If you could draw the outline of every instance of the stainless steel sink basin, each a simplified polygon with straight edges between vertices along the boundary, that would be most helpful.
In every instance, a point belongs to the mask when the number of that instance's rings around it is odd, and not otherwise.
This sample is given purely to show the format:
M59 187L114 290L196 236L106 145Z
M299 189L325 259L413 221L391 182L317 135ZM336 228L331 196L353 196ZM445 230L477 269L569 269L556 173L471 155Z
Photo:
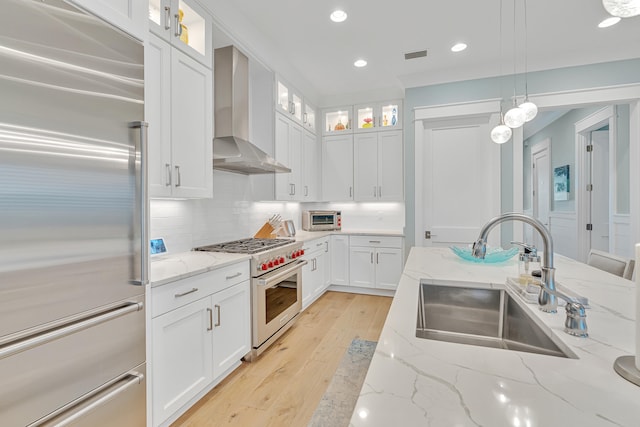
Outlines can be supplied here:
M419 297L416 336L421 338L503 349L528 352L567 358L578 358L556 338L557 343L544 331L506 291L497 289L486 289L440 285L421 282Z

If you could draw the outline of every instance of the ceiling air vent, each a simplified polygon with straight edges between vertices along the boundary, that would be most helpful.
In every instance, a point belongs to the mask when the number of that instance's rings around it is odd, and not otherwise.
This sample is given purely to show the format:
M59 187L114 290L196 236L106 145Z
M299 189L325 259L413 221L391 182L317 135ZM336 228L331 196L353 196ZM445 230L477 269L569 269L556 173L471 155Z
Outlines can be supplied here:
M417 51L406 53L404 54L405 58L405 60L408 60L427 56L427 50L420 50L422 51Z

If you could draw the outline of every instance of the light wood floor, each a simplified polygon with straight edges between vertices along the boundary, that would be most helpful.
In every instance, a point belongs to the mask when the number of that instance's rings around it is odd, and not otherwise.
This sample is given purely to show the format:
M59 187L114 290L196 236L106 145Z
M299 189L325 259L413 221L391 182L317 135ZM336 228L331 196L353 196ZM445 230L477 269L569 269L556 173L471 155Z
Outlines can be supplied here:
M334 373L351 342L355 338L377 341L391 304L392 298L336 292L327 292L300 315L292 328L269 348L253 363L245 362L174 423L172 427L236 426L241 427L288 427L307 426Z

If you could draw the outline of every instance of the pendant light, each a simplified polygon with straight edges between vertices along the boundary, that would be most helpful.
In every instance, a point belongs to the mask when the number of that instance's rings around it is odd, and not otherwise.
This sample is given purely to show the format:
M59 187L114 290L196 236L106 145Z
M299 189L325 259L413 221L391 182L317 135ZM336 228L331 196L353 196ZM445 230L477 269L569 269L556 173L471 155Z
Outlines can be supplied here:
M525 98L523 103L519 107L524 111L525 115L525 122L528 122L537 116L538 108L534 103L529 100L528 93L528 65L527 61L528 43L527 11L527 6L526 1L528 0L523 0L524 8L524 16L525 38L525 45L524 49L525 55L525 68L524 72L525 76Z
M602 2L605 9L608 13L614 16L623 18L632 17L640 14L640 0L603 0Z
M513 82L514 86L513 107L507 111L504 117L504 123L509 127L513 129L522 126L525 121L525 116L524 111L519 108L517 104L516 91L516 27L516 0L514 0L513 3Z
M512 137L512 132L511 128L504 124L503 115L502 117L502 111L500 114L501 120L500 124L494 127L491 132L491 138L495 143L500 144L506 143Z
M498 144L502 144L507 142L512 136L512 129L505 125L504 121L504 117L502 113L502 101L500 104L500 124L494 127L491 132L491 137L492 141ZM500 50L499 48L500 78L500 87L502 92L502 23L502 0L500 0L500 11L499 18L500 16L499 33L499 42Z

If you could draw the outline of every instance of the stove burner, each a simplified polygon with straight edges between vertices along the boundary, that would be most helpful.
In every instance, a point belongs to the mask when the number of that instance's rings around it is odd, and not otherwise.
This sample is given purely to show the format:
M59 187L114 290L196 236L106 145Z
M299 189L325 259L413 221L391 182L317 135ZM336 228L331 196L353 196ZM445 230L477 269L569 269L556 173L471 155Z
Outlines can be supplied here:
M205 246L194 248L194 250L199 251L221 252L234 253L253 254L292 243L295 241L288 239L270 239L250 238L248 239L244 239Z

